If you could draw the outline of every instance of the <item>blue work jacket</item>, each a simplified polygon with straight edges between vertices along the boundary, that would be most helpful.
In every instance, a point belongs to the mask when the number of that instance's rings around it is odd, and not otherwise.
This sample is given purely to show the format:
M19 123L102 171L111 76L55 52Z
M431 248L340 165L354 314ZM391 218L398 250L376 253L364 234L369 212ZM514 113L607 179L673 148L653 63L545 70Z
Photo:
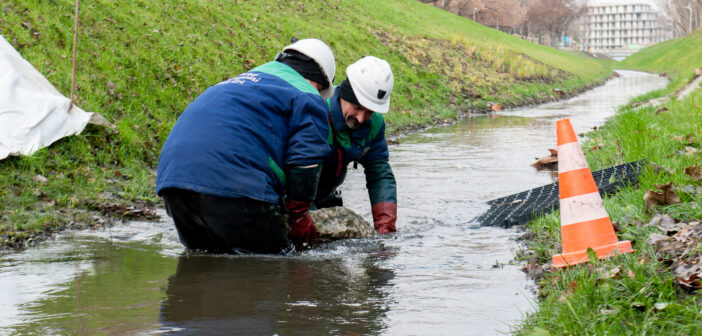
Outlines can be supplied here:
M277 204L284 192L286 167L321 164L330 150L327 140L329 132L327 105L316 89L291 67L279 62L270 62L238 76L224 81L209 88L191 103L178 119L164 145L159 160L156 185L158 195L164 188L179 188L216 196L249 198Z

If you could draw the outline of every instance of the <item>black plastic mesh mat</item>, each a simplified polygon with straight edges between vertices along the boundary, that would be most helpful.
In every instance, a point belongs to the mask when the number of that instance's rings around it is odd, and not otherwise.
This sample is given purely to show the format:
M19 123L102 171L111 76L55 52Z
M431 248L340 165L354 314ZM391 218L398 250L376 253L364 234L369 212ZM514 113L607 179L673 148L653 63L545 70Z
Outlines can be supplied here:
M491 207L484 213L472 220L484 226L492 226L509 227L527 222L537 215L552 211L559 207L559 191L558 182L486 202ZM640 160L596 171L592 174L601 195L610 194L626 184L637 184L639 175L647 160Z

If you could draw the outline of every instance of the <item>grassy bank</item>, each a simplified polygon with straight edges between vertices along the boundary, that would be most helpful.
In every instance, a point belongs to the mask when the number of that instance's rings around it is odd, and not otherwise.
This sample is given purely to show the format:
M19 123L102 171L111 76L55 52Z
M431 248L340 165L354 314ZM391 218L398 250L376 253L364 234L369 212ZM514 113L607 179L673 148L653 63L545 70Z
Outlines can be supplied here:
M672 99L665 104L666 110L654 106L637 108L627 105L600 129L588 134L583 147L592 170L645 158L654 163L641 174L639 186L626 188L605 200L605 205L621 240L630 240L636 249L635 253L555 271L547 267L552 255L561 253L559 216L557 212L534 220L527 225L529 250L521 251L520 256L529 261L528 268L547 270L539 275L539 310L527 317L517 333L527 335L702 335L702 297L699 276L690 278L682 270L696 268L702 260L702 188L702 183L692 167L699 166L702 161L702 90L698 89L683 100ZM674 92L689 82L694 67L702 67L702 31L698 30L694 35L648 48L630 57L620 65L640 70L666 72L672 80L667 88L635 99L640 101ZM652 207L647 211L643 196L649 191L661 191L660 186L671 182L680 203ZM656 221L658 215L669 215L680 229L664 233L662 224ZM663 234L661 242L654 243L652 234Z
M638 52L634 55L623 60L617 67L646 71L657 73L665 74L671 81L667 88L658 93L659 96L665 95L680 89L691 80L694 75L694 68L702 68L702 47L702 30L698 29L688 36L684 38L669 40L644 49Z
M413 0L363 1L338 0L285 2L263 0L259 1L128 1L85 1L81 7L77 92L77 105L88 111L98 111L117 126L117 133L90 125L81 135L69 137L29 157L12 158L0 161L0 246L22 247L40 234L71 227L100 224L102 212L122 217L149 216L147 209L158 201L154 191L154 172L161 146L179 115L190 102L209 86L243 72L269 60L293 37L320 37L330 44L337 57L337 84L345 78L344 68L363 55L375 55L386 59L392 64L396 82L391 111L386 116L389 132L399 132L416 126L454 118L460 113L487 110L490 103L515 106L557 99L560 91L570 94L601 82L611 74L611 64L527 42ZM69 94L74 1L13 0L4 2L0 14L0 33L64 94Z

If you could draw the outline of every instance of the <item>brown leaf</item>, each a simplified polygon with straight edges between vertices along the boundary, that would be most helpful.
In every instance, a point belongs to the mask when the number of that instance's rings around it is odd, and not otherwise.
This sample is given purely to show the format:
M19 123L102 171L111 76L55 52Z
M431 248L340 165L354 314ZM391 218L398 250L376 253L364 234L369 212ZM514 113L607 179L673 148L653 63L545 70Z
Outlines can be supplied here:
M618 221L614 221L611 223L613 228L615 232L622 232L621 226L619 222Z
M657 245L660 243L658 242L668 241L672 240L672 238L666 235L659 234L655 233L651 233L653 234L650 234L648 239L647 242L648 245Z
M680 203L680 199L678 195L674 193L673 188L673 184L674 183L670 182L664 185L655 185L655 187L662 190L662 192L652 191L654 190L648 190L645 194L643 198L645 202L646 211L650 213L652 210L652 208L658 205L668 205L678 203Z
M694 181L699 181L701 177L702 179L702 169L698 166L690 166L684 169L684 173L692 177Z
M668 108L664 106L662 106L658 108L655 112L656 115L658 115L663 112L668 110Z
M664 193L648 190L645 194L643 198L645 202L645 208L647 213L651 213L653 208L657 206L658 205L663 204L665 200L665 196Z
M698 289L702 288L702 282L699 280L702 279L702 265L698 264L693 264L689 262L677 267L672 271L677 275L675 279L675 283L681 286L692 289Z
M629 270L627 271L627 275L629 278L633 278L635 277L635 273L633 271Z
M554 167L554 169L558 162L558 158L554 156L546 156L548 157L543 157L538 159L538 160L531 164L531 166L538 167L546 168L549 167Z
M654 172L658 173L663 172L665 172L672 175L673 173L673 171L664 167L661 166L655 163L651 162L651 166L653 167Z
M661 216L660 223L656 226L666 235L677 232L687 225L686 223L676 223L675 219L674 219L666 214Z
M655 184L656 188L663 190L665 194L665 204L668 205L678 203L680 203L680 197L672 190L674 189L673 182L668 182L667 184L663 185L656 185Z
M702 228L698 225L686 225L680 229L681 230L674 235L673 236L674 239L685 244L690 245L694 244L699 241L702 241Z

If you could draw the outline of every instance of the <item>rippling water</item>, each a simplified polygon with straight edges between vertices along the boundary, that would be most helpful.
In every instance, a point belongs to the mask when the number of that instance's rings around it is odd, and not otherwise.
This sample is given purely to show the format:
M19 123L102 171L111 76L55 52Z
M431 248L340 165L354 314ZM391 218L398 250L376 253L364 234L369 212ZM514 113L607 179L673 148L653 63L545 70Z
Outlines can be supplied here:
M665 86L666 79L647 74L621 70L622 76L568 101L518 109L491 116L467 118L454 125L431 130L401 139L401 144L391 147L391 163L398 182L398 232L394 235L331 243L291 256L185 256L173 226L167 217L160 223L130 222L104 230L67 233L24 252L0 255L0 334L213 334L272 335L349 334L420 335L503 335L533 307L532 285L516 265L510 265L519 231L479 227L469 221L487 209L485 201L552 182L553 175L529 167L536 157L548 155L546 148L556 148L554 120L568 116L578 134L600 125L631 97ZM345 204L370 220L370 208L362 170L351 170L343 189Z

